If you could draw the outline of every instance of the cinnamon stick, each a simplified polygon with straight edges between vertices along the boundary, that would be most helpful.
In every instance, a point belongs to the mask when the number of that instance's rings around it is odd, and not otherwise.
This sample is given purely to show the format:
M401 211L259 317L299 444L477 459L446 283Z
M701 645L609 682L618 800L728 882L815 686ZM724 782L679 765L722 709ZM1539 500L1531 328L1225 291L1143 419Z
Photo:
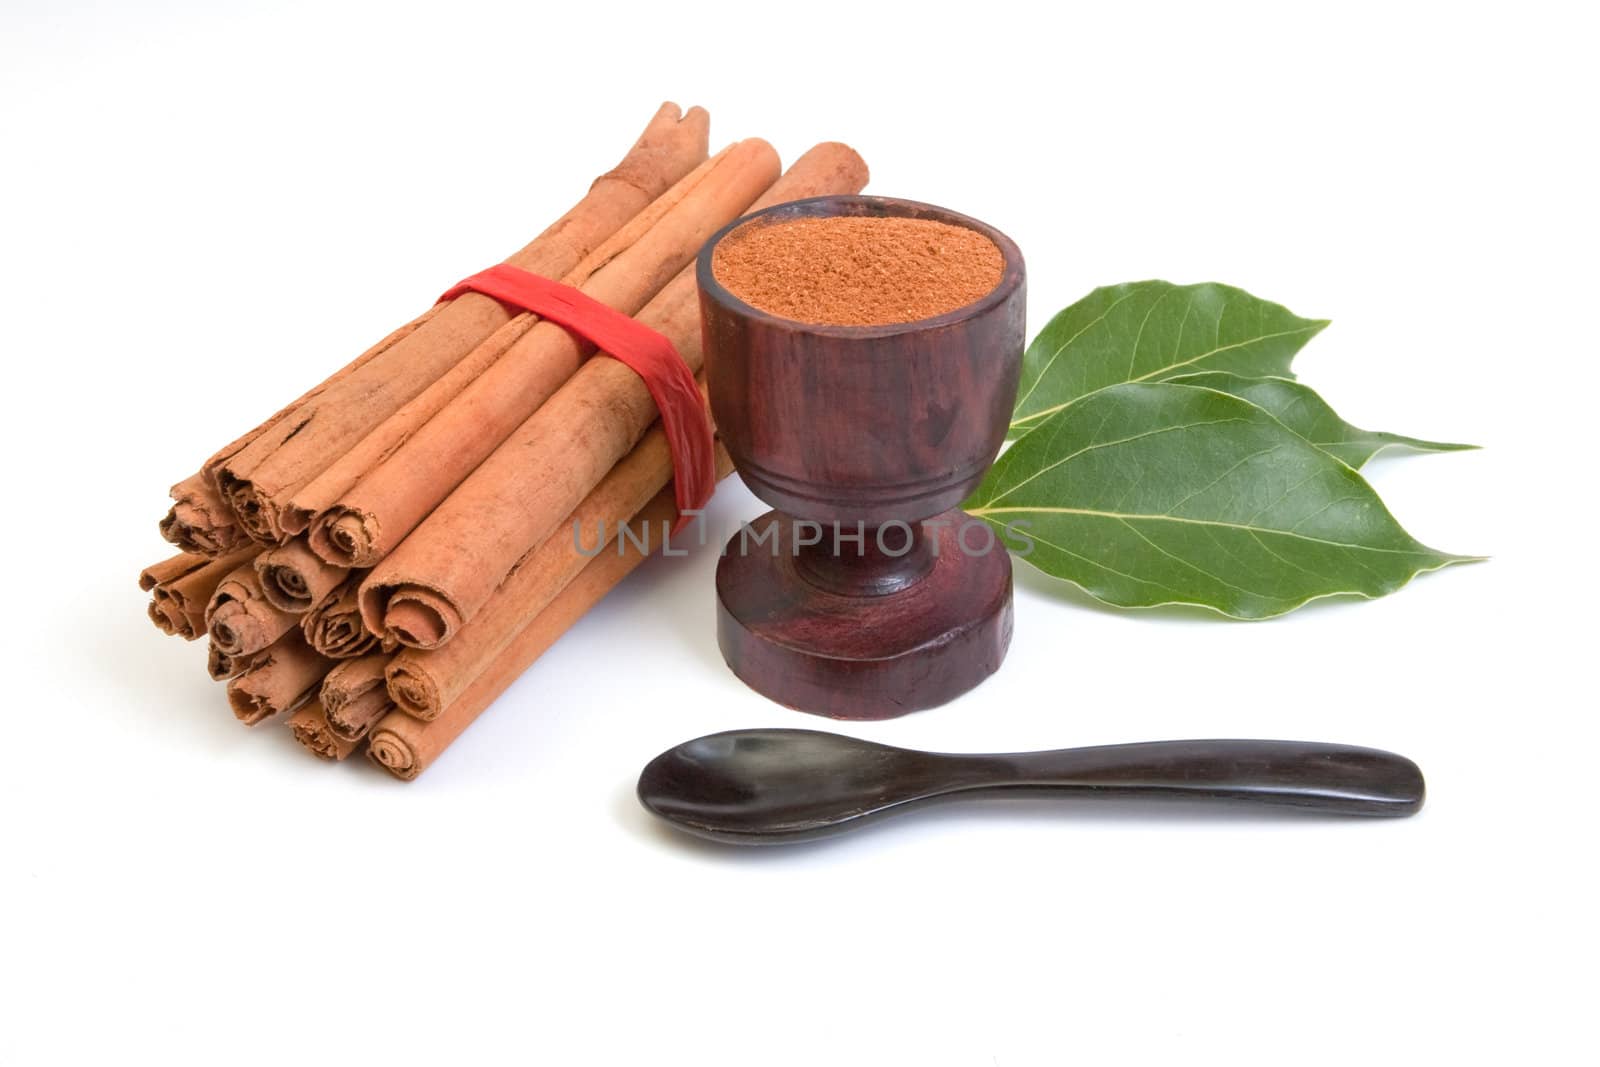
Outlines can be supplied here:
M297 630L291 630L251 662L247 670L232 679L227 686L228 702L237 718L246 725L253 726L274 715L297 708L315 693L334 662L311 648Z
M214 642L208 642L207 670L210 677L217 681L226 681L247 670L256 658L265 653L259 652L238 656L226 653L219 649Z
M175 503L160 524L161 535L184 550L211 556L220 556L255 543L241 525L209 472L203 470L172 487L170 494ZM276 426L337 381L343 379L384 353L423 324L437 311L435 307L392 332L326 380L305 393L264 422L218 451L217 455L233 454Z
M567 386L524 422L455 489L410 535L376 566L362 588L361 609L366 625L384 640L419 647L438 647L478 611L519 558L542 542L655 418L653 401L634 373L617 364L623 375L631 376L644 396L642 404L587 388L572 398ZM654 298L637 318L670 338L693 367L699 364L699 320L692 278L685 276ZM763 142L750 154L745 172L737 174L738 205L729 213L724 202L691 221L682 236L693 235L692 247L679 236L673 243L676 264L687 264L715 223L729 221L772 184L775 157ZM557 326L542 324L551 345L577 346L575 338ZM597 283L609 275L601 271L592 282L597 297L607 295ZM614 264L624 284L628 279L621 256ZM392 522L386 517L381 527L387 537Z
M243 656L266 648L294 627L299 618L274 606L264 596L252 558L236 567L222 579L206 608L204 620L212 642L221 652L234 657Z
M206 565L207 557L187 552L181 552L176 555L146 567L139 575L140 590L154 591L163 583L169 584ZM152 622L167 635L184 635L187 621L182 612L166 597L157 592L149 602L147 613Z
M546 606L436 718L425 722L397 709L380 720L368 735L369 757L396 777L410 781L423 771L518 677L650 553L629 539L619 539L614 547L597 556ZM659 494L635 519L636 524L657 529L676 515L676 504L670 487Z
M308 642L319 651L332 658L345 659L362 655L378 648L378 638L364 626L359 610L358 599L360 582L367 572L357 570L301 617L302 631Z
M516 315L429 387L378 426L294 495L284 523L288 530L310 530L314 550L330 563L348 566L368 566L386 552L363 539L366 530L376 528L379 516L393 509L378 505L363 506L363 498L382 502L395 493L418 496L416 463L428 481L443 484L451 475L437 469L425 443L409 443L416 432L440 434L440 428L429 428L429 421L492 367L495 378L475 387L480 403L510 402L514 419L517 409L534 410L574 369L582 353L544 350L535 343L519 343L540 319L527 311ZM728 153L726 148L673 185L560 279L566 285L581 286L596 272L631 247L687 196ZM460 451L466 444L447 436L464 428L457 424L444 429L447 458L466 471L477 462ZM495 432L480 410L467 429L479 440L493 440ZM475 406L469 396L457 411ZM450 486L434 491L440 500ZM343 499L360 485L354 499Z
M295 538L280 546L268 549L255 558L255 563L265 595L279 609L297 614L308 611L322 600L348 576L349 569L328 564L311 551L304 538Z
M391 657L379 654L341 662L331 670L323 680L320 696L330 729L342 739L353 741L363 738L370 727L394 706L385 686L385 669Z
M205 466L246 534L269 545L285 538L284 517L292 495L375 427L427 387L513 316L505 306L487 296L467 292L435 310L411 332L347 373L336 375L289 413L236 446L212 456ZM676 105L664 105L622 164L596 182L584 200L507 262L533 272L558 279L705 157L707 116L697 108L681 116Z
M341 761L349 756L358 745L358 741L345 740L332 732L320 701L313 699L298 709L287 721L294 739L318 758L331 761Z
M239 655L231 655L218 648L214 642L208 642L207 672L212 679L218 681L227 681L243 673L270 654L277 645L289 641L299 641L303 644L303 635L292 629L265 649Z
M181 612L169 601L155 595L149 602L147 608L147 615L155 626L168 636L183 636L188 640L193 627Z
M151 620L166 633L193 640L205 632L207 607L221 581L239 566L249 564L257 550L253 544L244 549L214 560L186 552L148 568L140 575L141 588L153 579L156 584L149 586L152 596L148 611Z
M310 531L311 547L325 559L345 565L373 566L405 538L566 380L592 351L592 346L556 323L536 322L447 406L315 521ZM777 177L777 156L766 142L751 139L732 145L672 191L677 199L627 248L586 267L587 278L568 277L584 294L627 314L635 314L693 257L707 236L735 217ZM646 313L639 319L660 328Z
M139 577L139 588L143 591L151 591L158 585L171 582L206 565L210 560L205 556L185 551L148 566L141 571Z
M159 531L166 540L187 552L216 557L235 550L249 541L248 537L234 520L232 512L211 480L200 472L171 487L170 496L173 501L168 513L158 524Z
M596 556L611 551L624 524L632 537L651 547L663 543L671 527L674 514L656 515L646 508L671 478L671 459L664 432L657 426L612 470L546 542L520 562L479 613L442 647L430 650L403 647L389 662L386 673L389 692L399 709L425 722L435 718L454 701ZM719 441L716 447L717 477L725 477L732 469L731 460Z

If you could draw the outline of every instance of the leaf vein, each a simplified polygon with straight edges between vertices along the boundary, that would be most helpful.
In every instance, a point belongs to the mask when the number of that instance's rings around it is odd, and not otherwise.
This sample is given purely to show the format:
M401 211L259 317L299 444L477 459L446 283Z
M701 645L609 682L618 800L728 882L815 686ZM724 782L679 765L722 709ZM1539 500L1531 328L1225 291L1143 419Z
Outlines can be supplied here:
M1175 513L1191 500L1212 488L1234 472L1240 467L1254 459L1276 452L1284 446L1280 444L1276 444L1268 448L1257 451L1245 456L1236 462L1209 482L1193 491L1175 504L1168 508L1168 513Z
M1174 561L1223 586L1248 595L1268 599L1272 599L1269 595L1237 585L1164 548L1124 519L1118 519L1132 533L1158 552Z
M1085 325L1055 349L1030 386L1029 391L1017 400L1015 407L1020 408L1045 378L1048 371L1063 351L1079 337L1094 326L1103 321L1122 303L1138 294L1141 290L1136 287L1110 305L1098 316Z
M1087 445L1045 466L991 498L991 502L997 502L1036 479L1072 460L1089 452L1104 448L1117 446L1166 433L1234 422L1242 422L1247 420L1228 418L1161 427L1124 438Z
M973 509L969 513L977 517L998 514L1031 513L1038 514L1068 514L1117 520L1169 522L1234 529L1242 531L1269 534L1356 551L1432 559L1436 553L1411 549L1381 547L1315 537L1289 530L1253 526L1221 520L1196 519L1163 514L1130 514L1079 508L1038 506L988 507Z
M1111 574L1142 584L1165 590L1182 598L1186 596L1184 591L1153 579L1143 578L1123 572L1092 558L1070 550L1030 531L1027 535L1034 540L1044 544L1057 551Z

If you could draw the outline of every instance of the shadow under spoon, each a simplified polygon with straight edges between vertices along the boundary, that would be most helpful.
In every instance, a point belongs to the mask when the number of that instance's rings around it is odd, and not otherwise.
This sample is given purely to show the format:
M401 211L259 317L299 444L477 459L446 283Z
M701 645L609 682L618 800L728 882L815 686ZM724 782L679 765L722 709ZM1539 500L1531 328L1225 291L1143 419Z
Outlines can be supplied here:
M1312 742L1261 740L1179 740L1008 754L943 754L897 748L835 734L799 729L748 729L713 734L678 745L650 761L640 776L637 795L646 809L680 829L705 838L739 844L778 844L829 836L933 800L1023 792L1078 797L1151 797L1248 802L1327 813L1373 816L1407 816L1421 809L1425 790L1420 769L1405 757L1376 749Z

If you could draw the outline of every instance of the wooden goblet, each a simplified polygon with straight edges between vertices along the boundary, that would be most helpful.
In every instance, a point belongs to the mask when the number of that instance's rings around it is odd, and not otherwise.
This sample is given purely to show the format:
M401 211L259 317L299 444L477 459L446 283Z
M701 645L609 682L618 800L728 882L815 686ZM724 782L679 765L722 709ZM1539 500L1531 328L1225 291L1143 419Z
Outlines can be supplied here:
M976 685L1000 666L1012 632L1011 563L994 532L957 508L979 483L1003 442L1015 400L1024 343L1025 267L1015 243L982 222L930 205L884 197L834 196L781 204L735 222L710 239L697 260L708 381L718 431L748 488L774 508L729 540L717 569L719 646L731 670L754 689L792 708L847 719L882 719L943 703ZM936 317L903 324L860 326L817 325L780 318L749 306L717 282L712 265L716 244L736 228L837 215L929 219L977 230L995 243L1005 260L999 285L977 302Z

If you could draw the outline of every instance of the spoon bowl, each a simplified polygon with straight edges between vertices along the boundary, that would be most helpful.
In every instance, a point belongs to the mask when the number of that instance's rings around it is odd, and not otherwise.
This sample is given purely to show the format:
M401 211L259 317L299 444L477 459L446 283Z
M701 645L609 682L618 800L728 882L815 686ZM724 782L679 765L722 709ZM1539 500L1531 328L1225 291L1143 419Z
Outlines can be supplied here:
M841 830L849 822L885 812L943 790L922 771L925 754L819 731L774 729L733 731L701 737L664 752L645 768L639 782L639 798L646 809L682 828L714 839L760 842L804 839Z

